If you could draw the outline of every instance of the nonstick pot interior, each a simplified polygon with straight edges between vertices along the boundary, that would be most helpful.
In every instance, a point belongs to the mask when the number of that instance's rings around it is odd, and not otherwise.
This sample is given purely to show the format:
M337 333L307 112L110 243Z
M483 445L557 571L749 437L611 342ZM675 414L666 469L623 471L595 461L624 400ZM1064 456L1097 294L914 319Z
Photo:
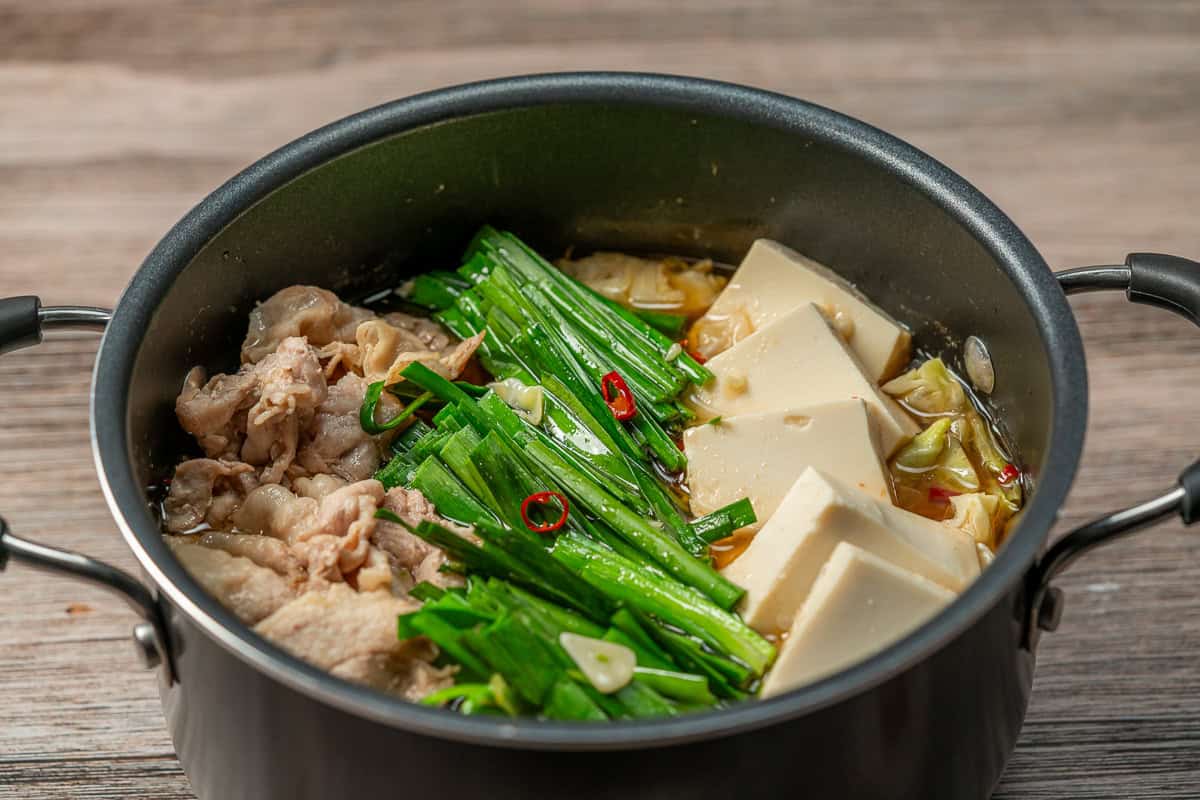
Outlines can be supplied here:
M998 379L991 399L1034 479L1043 482L1023 525L1029 529L1015 563L986 576L969 594L976 602L952 623L962 627L1017 581L1044 536L1071 479L1081 440L1081 426L1056 427L1055 418L1072 402L1064 387L1083 385L1077 332L1047 268L1022 235L983 197L935 162L867 126L798 101L713 83L641 76L567 76L525 79L450 91L375 110L329 127L267 158L215 194L174 230L151 256L122 301L97 365L95 405L98 457L121 521L157 580L173 574L199 608L214 606L176 567L157 568L171 558L158 539L143 487L162 479L189 446L173 415L174 398L190 365L201 364L214 372L234 369L249 309L274 291L297 282L321 285L348 296L397 284L417 270L453 266L474 229L485 222L512 230L549 255L598 248L708 256L735 264L755 237L772 237L834 267L915 331L918 346L957 358L957 343L972 333L988 342Z

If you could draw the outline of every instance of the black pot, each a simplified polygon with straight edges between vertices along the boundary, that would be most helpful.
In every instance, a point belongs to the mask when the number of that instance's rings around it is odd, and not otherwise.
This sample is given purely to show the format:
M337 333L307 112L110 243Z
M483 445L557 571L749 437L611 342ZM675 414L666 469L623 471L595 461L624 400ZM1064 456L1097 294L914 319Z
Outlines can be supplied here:
M1053 628L1062 600L1046 583L1070 559L1091 545L1178 511L1190 523L1200 514L1200 469L1194 468L1166 495L1073 533L1038 558L1079 463L1086 418L1087 390L1082 346L1062 289L1124 288L1132 297L1200 317L1200 264L1162 256L1133 256L1123 265L1054 274L1011 221L970 185L930 157L861 122L791 98L725 84L649 75L577 74L510 79L449 89L382 106L327 126L261 160L208 197L167 234L140 268L110 317L99 352L92 393L92 438L97 466L112 513L147 575L150 586L86 558L27 542L0 528L0 564L8 556L112 585L146 618L134 634L147 663L158 666L165 713L181 762L199 797L297 800L402 793L414 797L706 798L803 796L825 798L983 798L993 789L1014 746L1029 698L1038 628ZM1018 526L991 567L943 613L884 652L842 673L777 698L669 720L592 725L469 718L400 701L333 678L258 638L196 584L165 548L144 487L166 476L185 444L172 405L188 366L232 369L252 303L291 283L316 283L350 296L453 258L483 221L510 228L551 253L573 245L705 255L735 262L755 237L771 236L836 267L912 328L922 348L951 353L968 334L988 342L998 380L993 399L1036 487ZM101 309L39 308L34 297L0 303L0 340L7 348L39 340L42 328L107 321Z

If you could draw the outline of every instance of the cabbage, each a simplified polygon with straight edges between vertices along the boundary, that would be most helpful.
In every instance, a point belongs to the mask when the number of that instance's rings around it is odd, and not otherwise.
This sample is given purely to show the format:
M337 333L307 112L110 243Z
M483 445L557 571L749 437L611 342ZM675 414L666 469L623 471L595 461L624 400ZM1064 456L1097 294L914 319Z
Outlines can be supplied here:
M894 462L897 466L910 471L920 471L933 466L947 445L947 437L951 427L951 419L943 418L933 423L915 437L896 454Z
M971 461L959 438L952 433L952 419L944 417L935 421L910 441L893 459L893 467L909 473L929 473L932 485L955 493L972 492L979 490L979 478Z
M946 523L968 534L978 542L990 548L995 547L995 516L999 502L996 496L985 493L968 493L949 498L954 510L954 517Z
M961 493L974 492L980 488L979 478L972 463L960 441L952 436L947 436L947 444L933 470L933 484Z
M928 360L920 366L884 384L881 388L917 414L928 416L948 415L962 412L968 407L967 398L963 387L950 373L940 358Z

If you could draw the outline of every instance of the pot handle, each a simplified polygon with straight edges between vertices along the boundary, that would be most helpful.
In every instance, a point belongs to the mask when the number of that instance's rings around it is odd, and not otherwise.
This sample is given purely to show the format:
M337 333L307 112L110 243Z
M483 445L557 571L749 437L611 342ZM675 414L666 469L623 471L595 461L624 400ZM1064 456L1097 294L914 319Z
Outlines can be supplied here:
M47 546L19 537L12 533L4 519L0 516L0 573L4 570L10 559L40 569L81 578L113 591L123 598L142 619L133 629L133 638L141 661L148 668L162 666L169 683L173 678L163 617L153 592L127 572L83 555ZM70 329L102 330L111 317L111 311L102 308L78 306L42 306L37 296L23 296L0 299L0 354L41 343L44 331Z
M1032 650L1040 630L1054 631L1062 616L1063 598L1061 591L1049 585L1052 580L1088 551L1178 514L1187 526L1200 521L1200 460L1183 471L1174 487L1160 496L1094 520L1074 530L1055 542L1030 571L1025 645ZM1200 262L1169 255L1150 253L1128 254L1124 265L1084 267L1068 270L1055 274L1066 294L1122 289L1130 301L1170 310L1200 325Z

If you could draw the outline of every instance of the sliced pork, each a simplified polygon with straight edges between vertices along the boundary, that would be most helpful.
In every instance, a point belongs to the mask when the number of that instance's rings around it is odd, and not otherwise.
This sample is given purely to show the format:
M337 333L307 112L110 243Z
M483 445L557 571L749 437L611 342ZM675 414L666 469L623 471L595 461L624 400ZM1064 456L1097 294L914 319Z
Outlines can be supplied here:
M359 415L368 384L365 379L348 372L335 384L329 387L325 400L316 410L315 416L305 432L295 461L310 474L332 474L350 481L364 480L372 476L380 465L380 453L375 438L363 431Z
M340 582L366 562L371 539L377 524L374 514L384 496L383 485L373 479L341 486L318 499L298 496L279 484L267 484L250 493L232 519L238 530L282 540L304 566L309 579L324 583Z
M210 458L238 459L246 427L246 410L253 404L258 382L252 370L245 370L233 375L220 374L206 381L206 371L198 366L189 371L176 402L176 413L182 427L196 438L201 447Z
M273 352L284 339L292 337L304 337L314 347L320 348L335 342L354 344L356 327L364 321L377 318L373 311L346 304L330 291L315 286L295 285L281 290L256 307L250 315L247 335L243 343L241 354L243 363L255 363ZM437 325L424 320L426 324Z
M361 371L368 382L383 381L389 385L403 380L400 374L410 363L419 362L445 377L453 379L459 376L483 339L483 332L452 346L446 346L439 350L429 350L417 334L394 326L381 320L362 323L357 330L356 339L362 358Z
M335 584L322 591L309 592L283 606L254 627L257 632L309 663L343 677L386 691L414 699L452 682L452 673L448 670L434 671L429 663L437 654L433 645L422 639L399 641L396 635L396 618L420 606L416 600L397 597L386 591L355 591L344 584Z
M447 559L444 552L395 523L379 520L374 533L374 544L387 554L394 567L407 573L414 584L424 580L441 587L460 586L464 583L460 575L440 571ZM382 502L382 507L392 511L406 523L414 527L424 520L434 522L475 541L474 534L438 515L434 506L418 490L396 487L388 491Z
M222 527L247 494L258 485L254 467L241 462L203 458L186 461L177 466L164 506L166 527L172 533L188 532L203 524L216 528Z
M322 369L314 351L300 338L284 339L275 352L256 365L255 370L259 385L258 400L248 411L245 441L242 448L242 458L249 463L267 465L260 476L263 483L279 482L295 457L301 432L312 421L318 407L326 398L327 390Z
M285 577L242 556L235 556L223 550L208 547L189 537L167 535L165 540L181 563L205 590L216 597L243 622L253 625L274 613L295 598L296 592Z
M290 585L297 586L304 581L304 566L284 541L261 535L231 533L220 531L208 531L199 536L198 543L207 547L222 550L232 555L248 558L256 564L267 568L288 579Z
M190 372L176 403L176 412L182 426L197 439L209 457L240 461L263 468L259 478L262 483L278 482L282 479L295 456L301 434L311 423L319 406L325 401L327 392L323 371L315 351L300 337L282 340L275 351L256 364L246 365L235 375L218 375L205 382L203 369L197 368Z
M201 367L190 371L175 406L182 427L196 438L205 455L179 464L164 505L165 529L176 534L167 540L187 570L241 619L297 655L341 677L415 700L452 683L452 671L432 666L437 649L425 639L397 642L395 617L418 606L405 595L415 582L426 580L442 586L462 585L462 578L440 571L446 560L442 552L398 526L375 520L375 510L385 505L409 521L434 520L470 537L474 534L441 518L419 492L400 489L387 493L374 479L389 437L364 433L359 416L368 386L375 381L397 382L402 368L418 360L447 378L457 378L469 365L483 335L459 342L435 321L398 312L384 316L344 303L328 290L294 285L275 294L252 311L237 373L208 376ZM386 392L377 407L377 419L387 421L403 404Z
M401 312L391 312L381 317L385 322L392 326L413 334L427 350L443 350L451 345L454 341L442 325L431 319L411 315Z

